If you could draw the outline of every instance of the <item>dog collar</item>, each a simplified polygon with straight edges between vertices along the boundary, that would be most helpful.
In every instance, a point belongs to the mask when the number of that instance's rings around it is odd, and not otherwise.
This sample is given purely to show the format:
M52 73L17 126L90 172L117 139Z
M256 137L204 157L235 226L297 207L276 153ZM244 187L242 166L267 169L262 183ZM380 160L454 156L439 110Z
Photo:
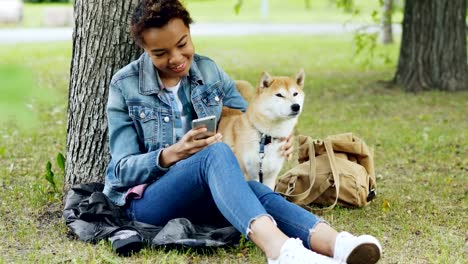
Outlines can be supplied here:
M263 145L263 148L265 147L264 146L270 144L272 141L272 137L269 135L263 134L263 133L261 134L260 145ZM264 149L262 149L260 150L264 150Z

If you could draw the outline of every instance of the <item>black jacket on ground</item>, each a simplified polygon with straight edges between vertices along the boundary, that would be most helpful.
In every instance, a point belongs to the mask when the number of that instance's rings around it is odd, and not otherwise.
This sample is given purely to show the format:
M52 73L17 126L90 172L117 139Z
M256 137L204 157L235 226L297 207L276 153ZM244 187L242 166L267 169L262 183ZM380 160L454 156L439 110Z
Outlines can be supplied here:
M94 243L102 239L108 239L112 241L112 246L117 253L125 255L130 253L126 251L137 251L144 245L160 246L191 247L201 248L206 247L235 246L239 242L240 234L233 226L221 227L223 228L203 225L194 225L188 219L182 218L173 219L164 226L155 226L135 221L130 221L122 208L113 204L102 192L104 185L99 183L89 183L87 184L80 184L73 187L68 191L63 214L67 225L73 233L77 235L81 240Z

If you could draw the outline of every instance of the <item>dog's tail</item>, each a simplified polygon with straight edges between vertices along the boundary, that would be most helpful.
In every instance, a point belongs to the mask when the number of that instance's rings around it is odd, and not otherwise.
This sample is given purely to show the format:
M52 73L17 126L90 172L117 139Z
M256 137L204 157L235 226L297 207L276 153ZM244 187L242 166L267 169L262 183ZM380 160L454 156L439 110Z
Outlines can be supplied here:
M236 87L237 89L247 102L250 102L252 98L253 98L255 94L255 90L253 86L247 81L243 80L237 80L235 81Z

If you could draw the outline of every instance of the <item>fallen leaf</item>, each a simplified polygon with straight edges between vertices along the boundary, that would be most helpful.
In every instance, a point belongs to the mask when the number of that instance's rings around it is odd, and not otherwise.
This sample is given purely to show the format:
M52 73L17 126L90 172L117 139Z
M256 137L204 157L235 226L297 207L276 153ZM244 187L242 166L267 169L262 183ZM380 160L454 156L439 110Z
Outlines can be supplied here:
M390 202L387 200L385 198L382 204L382 208L383 212L387 212L390 208Z

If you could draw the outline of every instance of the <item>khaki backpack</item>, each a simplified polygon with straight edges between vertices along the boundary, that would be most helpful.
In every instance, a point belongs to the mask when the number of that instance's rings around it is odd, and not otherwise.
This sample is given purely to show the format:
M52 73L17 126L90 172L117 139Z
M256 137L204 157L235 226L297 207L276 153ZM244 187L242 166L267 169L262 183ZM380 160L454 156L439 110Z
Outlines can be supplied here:
M313 204L329 207L325 209L331 209L337 204L347 207L362 207L368 204L375 196L376 179L375 177L373 156L369 148L364 141L350 133L345 133L326 137L325 140L314 140L308 136L299 135L298 160L299 164L280 176L275 188L275 191L281 194L291 201L302 206L307 206Z

